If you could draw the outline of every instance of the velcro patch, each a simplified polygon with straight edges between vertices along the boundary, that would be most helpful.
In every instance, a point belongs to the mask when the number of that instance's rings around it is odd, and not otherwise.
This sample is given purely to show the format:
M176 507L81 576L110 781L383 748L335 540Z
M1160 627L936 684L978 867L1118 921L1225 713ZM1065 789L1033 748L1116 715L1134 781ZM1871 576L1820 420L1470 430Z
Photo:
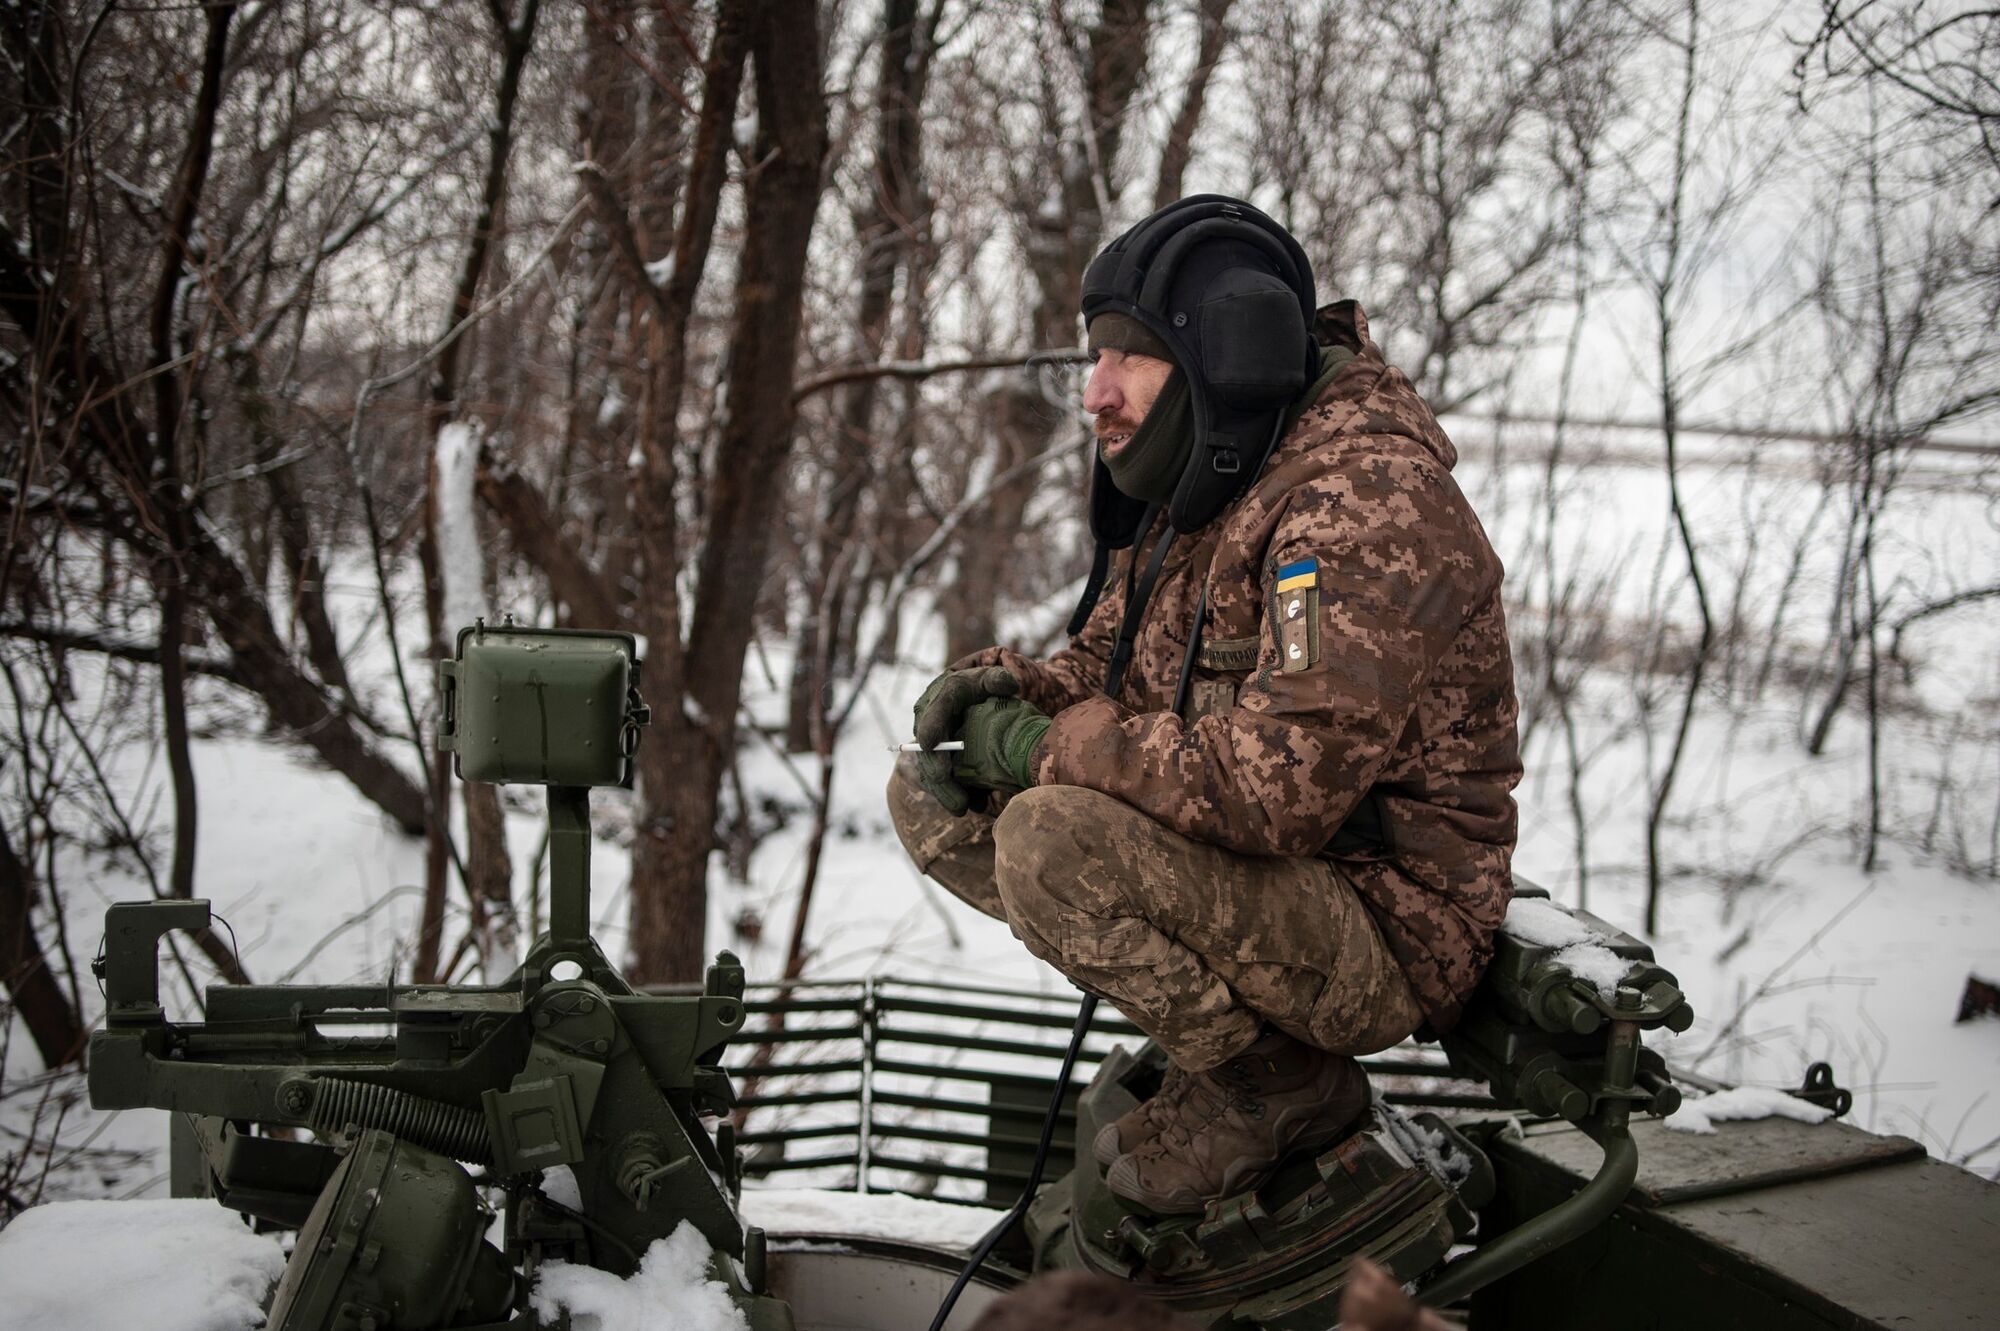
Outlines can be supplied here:
M1203 639L1197 654L1197 666L1203 669L1222 672L1246 672L1256 668L1260 643L1258 635L1235 639Z
M1316 559L1307 558L1278 568L1274 597L1275 624L1281 671L1286 672L1304 671L1318 661L1320 653L1318 610L1319 594Z

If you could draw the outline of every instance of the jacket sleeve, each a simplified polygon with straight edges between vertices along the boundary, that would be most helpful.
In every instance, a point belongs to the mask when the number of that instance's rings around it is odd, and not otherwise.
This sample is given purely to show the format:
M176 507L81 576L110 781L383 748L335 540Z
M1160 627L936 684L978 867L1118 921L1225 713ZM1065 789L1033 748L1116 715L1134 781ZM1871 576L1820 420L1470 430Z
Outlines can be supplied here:
M1399 453L1365 453L1293 490L1275 528L1265 559L1258 670L1242 686L1235 708L1187 723L1172 712L1135 713L1100 694L1058 716L1035 756L1037 783L1085 785L1118 798L1191 838L1253 855L1306 856L1320 852L1379 774L1413 717L1425 684L1473 610L1497 593L1498 571L1455 484L1433 462ZM1278 628L1295 598L1303 614L1314 598L1316 636ZM1314 565L1313 598L1301 598L1298 568ZM1292 593L1278 594L1280 568Z
M1128 551L1125 559L1114 562L1099 599L1081 632L1046 660L1036 660L1001 647L988 647L951 664L954 669L1000 664L1012 670L1022 682L1024 698L1052 717L1101 691L1125 602L1124 565L1132 555Z

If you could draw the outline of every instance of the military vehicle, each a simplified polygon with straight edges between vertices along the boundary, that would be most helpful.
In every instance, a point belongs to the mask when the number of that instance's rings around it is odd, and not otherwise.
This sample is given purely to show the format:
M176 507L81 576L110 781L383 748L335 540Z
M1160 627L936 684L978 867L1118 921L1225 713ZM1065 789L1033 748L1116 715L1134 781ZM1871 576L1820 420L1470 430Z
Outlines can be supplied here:
M1674 1110L1681 1093L1644 1033L1687 1028L1693 1009L1646 945L1579 911L1567 917L1614 958L1615 984L1579 975L1562 948L1503 932L1480 996L1435 1050L1412 1045L1368 1062L1379 1094L1351 1136L1194 1217L1150 1217L1109 1194L1085 1141L1156 1085L1165 1060L1135 1029L1086 1000L890 979L750 988L736 958L721 952L699 990L636 992L589 936L590 788L626 785L646 712L631 635L478 624L462 632L444 669L442 743L463 780L546 786L551 865L549 925L508 980L496 985L214 986L201 1022L170 1021L160 1006L156 950L163 935L208 924L206 901L152 901L110 908L101 971L108 1011L91 1044L90 1092L98 1107L170 1110L174 1193L201 1196L298 1236L268 1313L274 1331L489 1331L542 1326L529 1298L536 1271L558 1260L629 1276L652 1244L691 1223L715 1253L710 1269L753 1330L965 1326L996 1293L1040 1270L1075 1267L1123 1277L1206 1327L1329 1328L1351 1263L1369 1256L1437 1306L1467 1306L1473 1327L1967 1325L1993 1311L2000 1190L1926 1158L1915 1142L1780 1120L1725 1139L1667 1138L1648 1122ZM775 1236L743 1220L745 1172L928 1190L948 1180L1004 1211L976 1251L806 1225ZM1799 1093L1842 1109L1846 1097L1820 1069ZM1854 1246L1850 1232L1881 1220L1903 1227ZM738 1131L743 1112L775 1121Z

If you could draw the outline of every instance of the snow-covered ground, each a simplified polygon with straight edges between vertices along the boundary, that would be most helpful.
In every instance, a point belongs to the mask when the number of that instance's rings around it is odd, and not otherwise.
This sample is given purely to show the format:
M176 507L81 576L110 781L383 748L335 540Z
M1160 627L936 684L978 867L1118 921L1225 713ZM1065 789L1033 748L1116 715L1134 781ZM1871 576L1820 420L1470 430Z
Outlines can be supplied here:
M204 1199L123 1201L72 1201L31 1208L0 1234L0 1293L4 1293L5 1323L15 1331L247 1331L264 1324L263 1301L284 1267L285 1255L276 1236L254 1234L237 1216Z
M1928 623L1907 644L1911 671L1884 723L1888 839L1873 874L1860 870L1856 828L1864 824L1868 736L1851 704L1818 758L1802 752L1797 688L1704 697L1665 832L1671 870L1654 945L1696 1005L1698 1025L1664 1047L1669 1060L1732 1083L1796 1086L1809 1062L1825 1058L1855 1094L1855 1122L1917 1137L1936 1155L2000 1174L2000 1020L1952 1023L1968 972L2000 977L2000 884L1987 871L2000 777L2000 619L1991 603ZM222 686L203 681L195 757L203 821L196 881L231 927L256 980L348 981L406 971L421 882L421 846L397 834L341 780L256 734ZM1003 925L964 908L917 875L899 851L880 796L914 699L942 646L928 606L911 609L902 663L876 672L836 753L832 827L808 924L813 975L969 979L1067 993L1067 983L1025 953ZM1647 772L1658 770L1673 711L1656 705L1650 741L1635 701L1647 680L1614 651L1581 685L1579 715L1588 874L1580 874L1561 727L1545 717L1528 736L1518 871L1626 930L1641 931ZM1798 457L1717 449L1689 474L1712 577L1765 620L1788 580L1797 603L1779 646L1789 659L1810 659L1822 636L1838 541L1832 517L1814 517ZM1583 604L1616 624L1643 623L1661 606L1680 624L1689 613L1656 471L1609 450L1596 461L1560 468L1559 572L1603 583ZM31 1200L165 1195L163 1114L92 1112L74 1076L43 1077L19 1031L7 1046L0 1128L13 1150L32 1139L51 1168L26 1171ZM736 882L718 861L712 876L710 944L737 949L756 978L778 973L805 857L815 765L751 738L742 750L742 781L765 812L781 816ZM1951 461L1913 484L1883 520L1884 580L1906 604L2000 573L2000 520L1982 488ZM1523 447L1498 466L1490 444L1473 439L1461 474L1523 594L1538 593L1540 456ZM58 858L71 955L88 960L109 902L147 895L130 857L89 850L89 829ZM133 745L113 754L108 778L139 817L165 823L164 772L158 758ZM592 857L600 937L615 958L623 943L625 857L612 838ZM786 663L776 650L751 656L749 712L767 725L781 720ZM509 836L521 895L542 829L535 795L509 804ZM371 591L358 576L340 591L353 624L367 620ZM623 795L598 792L600 835L615 837ZM363 687L386 691L387 667L374 634ZM766 923L756 942L732 928L747 907ZM78 661L76 688L87 699L97 677ZM87 1007L99 1001L86 971L78 987ZM170 974L170 1003L187 1004Z

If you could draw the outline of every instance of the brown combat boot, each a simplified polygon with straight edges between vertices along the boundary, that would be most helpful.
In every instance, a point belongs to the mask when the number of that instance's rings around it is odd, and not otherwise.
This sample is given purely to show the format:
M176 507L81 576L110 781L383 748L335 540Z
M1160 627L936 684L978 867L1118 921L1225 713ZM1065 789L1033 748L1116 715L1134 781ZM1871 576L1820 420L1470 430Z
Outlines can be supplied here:
M1178 1064L1169 1062L1158 1091L1133 1109L1100 1129L1093 1141L1094 1154L1100 1165L1108 1169L1118 1158L1157 1136L1171 1116L1178 1101L1180 1080L1187 1075Z
M1270 1030L1246 1051L1210 1070L1183 1074L1173 1097L1155 1096L1166 1121L1157 1134L1116 1159L1105 1174L1113 1193L1158 1214L1199 1214L1208 1202L1255 1187L1288 1153L1320 1148L1337 1139L1367 1107L1367 1078L1353 1058L1332 1055Z

